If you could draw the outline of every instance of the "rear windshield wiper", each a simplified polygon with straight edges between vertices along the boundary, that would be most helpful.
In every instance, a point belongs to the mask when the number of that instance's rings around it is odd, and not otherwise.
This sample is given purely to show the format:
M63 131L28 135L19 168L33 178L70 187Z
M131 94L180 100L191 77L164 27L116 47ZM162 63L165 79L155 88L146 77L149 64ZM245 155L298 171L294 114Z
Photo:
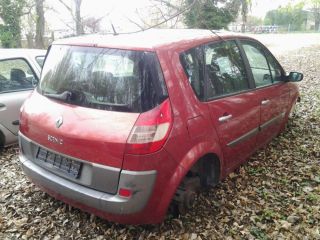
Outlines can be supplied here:
M65 91L59 94L47 93L42 94L47 97L59 100L61 100L65 101L70 99L72 95L73 94L69 91Z

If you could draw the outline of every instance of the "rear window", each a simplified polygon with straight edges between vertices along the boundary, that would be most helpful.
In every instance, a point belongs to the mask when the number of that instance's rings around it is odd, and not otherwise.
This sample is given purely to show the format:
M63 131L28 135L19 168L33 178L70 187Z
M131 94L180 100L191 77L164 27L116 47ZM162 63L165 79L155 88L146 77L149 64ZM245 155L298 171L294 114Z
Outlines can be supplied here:
M102 48L70 46L58 45L53 45L51 48L44 65L38 91L46 96L55 98L68 103L85 107L114 111L131 112L144 112L149 110L160 104L168 96L159 62L155 53L149 52Z

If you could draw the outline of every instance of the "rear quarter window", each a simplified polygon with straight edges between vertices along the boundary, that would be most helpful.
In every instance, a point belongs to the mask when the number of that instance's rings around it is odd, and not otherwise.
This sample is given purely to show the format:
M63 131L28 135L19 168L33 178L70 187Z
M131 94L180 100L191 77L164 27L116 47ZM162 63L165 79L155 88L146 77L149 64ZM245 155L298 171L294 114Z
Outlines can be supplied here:
M204 86L203 67L202 52L201 47L197 47L189 50L180 54L180 61L182 65L189 82L194 92L199 99L202 100L204 99Z

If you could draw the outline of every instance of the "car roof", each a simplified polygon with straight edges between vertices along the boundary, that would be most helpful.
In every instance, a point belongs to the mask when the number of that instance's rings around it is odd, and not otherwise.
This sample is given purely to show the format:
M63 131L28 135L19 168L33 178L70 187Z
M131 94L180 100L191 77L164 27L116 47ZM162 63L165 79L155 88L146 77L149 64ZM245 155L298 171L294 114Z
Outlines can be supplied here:
M221 38L226 39L231 37L240 36L226 31L214 31L199 29L152 29L140 32L115 35L111 34L105 35L85 35L85 36L63 39L53 42L56 44L82 46L104 47L139 50L154 51L163 48L169 48L181 47L181 45L196 45L205 42L221 39Z
M15 58L28 57L26 56L32 57L41 56L45 56L46 52L47 52L46 50L36 49L26 49L22 48L8 49L0 48L0 57L1 59L8 58Z

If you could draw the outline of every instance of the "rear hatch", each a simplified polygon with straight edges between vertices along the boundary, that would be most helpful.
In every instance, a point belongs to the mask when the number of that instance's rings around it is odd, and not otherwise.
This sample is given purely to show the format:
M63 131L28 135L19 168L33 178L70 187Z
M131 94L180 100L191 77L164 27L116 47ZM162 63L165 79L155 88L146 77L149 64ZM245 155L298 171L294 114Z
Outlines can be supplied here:
M22 110L20 132L35 143L59 153L86 161L105 165L121 169L126 147L127 140L141 113L150 111L162 103L168 96L158 59L154 52L132 51L116 49L57 45L53 45L50 50L45 62L40 83L37 89L24 105Z

